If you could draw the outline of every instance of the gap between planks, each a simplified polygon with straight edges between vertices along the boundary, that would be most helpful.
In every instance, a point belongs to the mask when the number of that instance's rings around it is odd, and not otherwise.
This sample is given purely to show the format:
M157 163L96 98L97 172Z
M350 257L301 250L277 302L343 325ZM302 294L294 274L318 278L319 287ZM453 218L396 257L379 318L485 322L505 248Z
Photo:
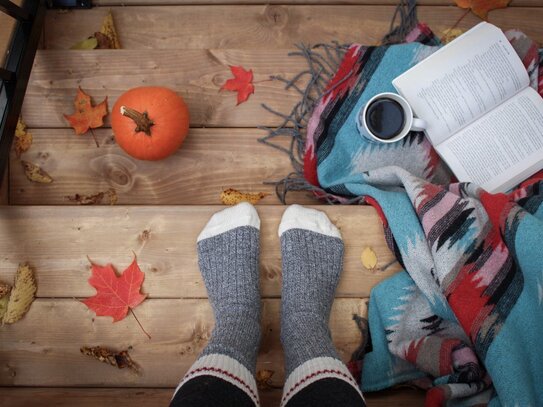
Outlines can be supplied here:
M146 273L143 289L152 298L207 298L207 293L197 265L196 238L213 213L221 208L214 206L122 206L86 207L30 206L26 207L8 206L0 210L0 222L2 229L0 236L0 280L11 281L19 263L27 261L35 268L38 281L38 297L79 298L94 295L95 291L86 281L90 276L88 256L97 264L112 263L120 272L130 264L135 252L141 269ZM336 293L336 297L369 297L371 288L400 269L396 262L386 269L367 270L362 265L360 256L364 248L371 246L378 256L378 267L383 267L395 261L385 242L382 225L375 210L368 206L319 206L341 231L345 244L344 270ZM277 229L286 206L258 206L261 221L260 260L261 292L263 297L279 297L281 293L281 255Z

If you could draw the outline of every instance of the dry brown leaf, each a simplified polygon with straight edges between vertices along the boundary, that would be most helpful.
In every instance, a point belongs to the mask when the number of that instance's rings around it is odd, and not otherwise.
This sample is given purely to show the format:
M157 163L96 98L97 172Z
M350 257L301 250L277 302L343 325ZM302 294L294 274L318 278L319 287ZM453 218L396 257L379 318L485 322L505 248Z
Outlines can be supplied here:
M8 284L0 282L0 320L2 320L4 316L7 309L7 305L8 303L11 290L11 286Z
M81 205L91 205L100 204L102 201L104 197L104 192L99 192L99 193L92 195L88 195L76 194L72 196L66 196L66 200L67 199L71 202L77 203Z
M103 347L98 346L94 347L81 347L80 352L85 355L93 358L99 361L110 365L116 367L120 369L127 368L134 372L139 374L141 370L138 364L133 361L130 356L127 350L116 352L110 349Z
M108 193L109 201L110 205L115 205L118 201L118 197L115 189L111 188L106 191L107 195Z
M27 127L22 118L19 117L15 133L15 151L18 158L21 154L25 152L29 149L31 145L33 140L32 133L27 131Z
M441 43L446 44L452 41L464 33L461 29L457 28L453 28L451 29L447 29L442 32Z
M471 9L474 14L475 14L486 21L488 12L495 9L504 8L508 6L511 0L455 0L458 7L466 9Z
M47 172L42 169L37 165L27 161L21 160L22 165L26 176L29 181L40 183L52 183L53 179Z
M220 198L221 202L225 205L233 205L237 204L241 202L248 202L252 204L255 204L265 197L269 195L268 193L259 192L257 193L243 193L235 189L230 188L225 190L220 194Z
M114 23L112 14L110 10L104 19L100 31L96 32L91 36L73 45L70 49L82 50L103 49L120 49L121 47L118 35Z
M109 204L113 205L117 202L117 198L116 191L112 188L111 188L105 192L101 192L91 195L78 194L66 196L65 197L68 201L80 204L81 205L94 205L101 204L106 194L109 199Z
M121 49L121 45L119 39L114 23L112 14L110 9L108 15L104 19L99 33L95 33L95 36L98 41L98 48L102 48L102 45L106 45L106 40L97 34L101 34L107 38L107 48L112 49Z
M111 39L106 35L100 32L95 32L93 37L97 42L97 49L113 49L114 46Z
M374 250L370 247L365 247L367 248L364 248L361 254L361 260L362 264L368 271L372 271L372 272L376 270L378 262L378 259L376 254Z
M6 324L11 324L21 319L28 311L35 298L35 294L37 290L37 286L33 271L28 264L20 264L15 277L14 286L9 297L6 311L3 317L2 322Z

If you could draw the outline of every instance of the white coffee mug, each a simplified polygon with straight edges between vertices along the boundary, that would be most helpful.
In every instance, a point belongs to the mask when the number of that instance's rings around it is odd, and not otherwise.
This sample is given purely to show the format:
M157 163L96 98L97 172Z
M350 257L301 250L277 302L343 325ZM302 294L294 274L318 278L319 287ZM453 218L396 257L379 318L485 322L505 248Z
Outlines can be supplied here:
M373 142L388 143L396 142L404 138L411 131L422 131L426 129L426 123L424 120L414 117L412 109L406 99L396 93L387 92L383 93L380 93L372 97L359 111L356 120L357 125L360 135ZM401 131L394 137L390 139L383 139L374 134L369 128L366 119L367 110L372 103L381 98L391 99L397 102L403 110L404 116L404 125Z

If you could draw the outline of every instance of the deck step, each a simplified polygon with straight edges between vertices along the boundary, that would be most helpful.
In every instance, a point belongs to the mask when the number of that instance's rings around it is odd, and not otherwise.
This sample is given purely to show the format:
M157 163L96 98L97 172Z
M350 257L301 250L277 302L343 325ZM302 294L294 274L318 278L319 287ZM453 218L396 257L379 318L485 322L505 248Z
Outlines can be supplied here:
M18 263L27 262L35 269L38 282L38 297L25 317L14 325L0 327L0 386L174 387L205 345L213 326L213 317L197 265L196 238L209 217L222 206L9 206L0 208L0 280L11 281ZM347 361L360 342L360 333L352 318L354 314L366 315L367 298L372 287L398 269L396 265L385 270L365 270L360 261L361 250L370 246L377 254L380 268L390 263L393 258L384 241L381 224L374 209L367 206L350 207L328 206L322 208L341 231L346 245L344 270L331 316L332 336L342 358ZM261 219L261 290L263 298L263 337L258 368L275 371L274 384L280 386L284 379L281 347L279 339L280 313L281 263L277 228L285 206L257 206ZM139 320L152 337L149 341L132 316L114 324L106 317L96 317L79 299L94 295L94 289L86 283L89 276L89 259L98 264L112 263L121 271L131 262L135 253L146 276L143 289L150 297L135 310ZM133 358L142 366L143 374L139 376L127 371L121 371L81 355L79 347L97 345L111 347L118 350L130 348Z
M377 44L388 31L398 0L340 0L344 3L371 3L367 4L335 4L339 0L294 0L299 4L284 5L285 1L253 0L211 0L214 2L249 2L254 4L246 5L235 4L225 5L196 5L210 0L190 0L194 5L179 5L180 0L161 0L161 4L168 2L179 4L166 7L154 5L137 6L138 2L152 4L152 0L100 0L100 2L123 3L121 7L111 7L119 33L122 47L128 49L214 49L223 48L264 49L291 48L294 43L320 43L334 40L344 43L356 42L368 45ZM68 49L76 42L90 35L100 27L102 19L108 12L110 7L98 7L91 10L72 11L68 13L50 12L47 16L44 44L45 49ZM531 6L535 8L514 7L490 12L488 20L504 29L520 27L536 41L543 41L543 28L540 23L543 15L543 8L533 9L543 5L540 0L513 0L512 5ZM438 36L443 30L453 27L465 11L457 7L446 7L454 4L454 0L420 0L416 3L432 2L433 6L420 5L417 9L419 20L428 24ZM471 13L459 22L459 29L465 30L480 21ZM303 5L304 1L313 4ZM440 2L443 6L434 6Z
M36 270L39 282L38 298L77 298L93 295L95 290L86 283L89 276L89 263L87 256L98 264L113 263L120 271L128 266L135 254L146 276L143 288L151 298L206 298L206 292L197 264L196 241L198 235L212 214L224 207L216 206L9 206L0 208L0 280L11 281L18 263L28 261ZM380 221L375 210L368 206L319 206L340 229L346 245L343 274L337 292L337 297L367 298L373 286L399 269L397 262L383 271L395 258L386 245ZM260 263L262 296L279 298L281 290L281 261L279 240L277 230L285 205L256 206L261 219L261 250ZM379 259L376 270L366 270L359 259L365 247L372 247Z
M101 147L97 149L91 136L75 136L72 129L33 129L33 147L23 158L39 165L54 178L54 182L46 185L29 182L22 166L13 150L10 162L10 203L17 205L74 205L68 197L76 195L93 195L114 188L119 204L158 205L172 204L181 205L206 204L215 205L220 203L220 194L224 189L234 188L244 192L263 192L268 194L259 204L279 204L274 185L264 184L264 181L275 181L283 178L292 170L290 160L287 154L259 143L257 139L266 133L256 129L191 129L181 149L165 160L151 162L138 160L127 155L114 141L110 129L93 130ZM307 203L319 203L309 192L293 192L288 195L288 202ZM276 141L281 146L287 149L291 141L285 139ZM110 204L107 194L101 203Z

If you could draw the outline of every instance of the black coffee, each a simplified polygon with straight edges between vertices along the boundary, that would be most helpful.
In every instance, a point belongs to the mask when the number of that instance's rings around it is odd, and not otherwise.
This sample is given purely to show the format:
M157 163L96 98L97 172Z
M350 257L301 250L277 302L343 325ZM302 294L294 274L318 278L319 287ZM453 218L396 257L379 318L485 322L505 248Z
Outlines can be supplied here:
M399 135L403 129L405 124L405 115L402 106L395 100L388 98L380 98L371 103L371 104L366 111L366 122L369 130L377 137L381 139L388 140L393 138Z

